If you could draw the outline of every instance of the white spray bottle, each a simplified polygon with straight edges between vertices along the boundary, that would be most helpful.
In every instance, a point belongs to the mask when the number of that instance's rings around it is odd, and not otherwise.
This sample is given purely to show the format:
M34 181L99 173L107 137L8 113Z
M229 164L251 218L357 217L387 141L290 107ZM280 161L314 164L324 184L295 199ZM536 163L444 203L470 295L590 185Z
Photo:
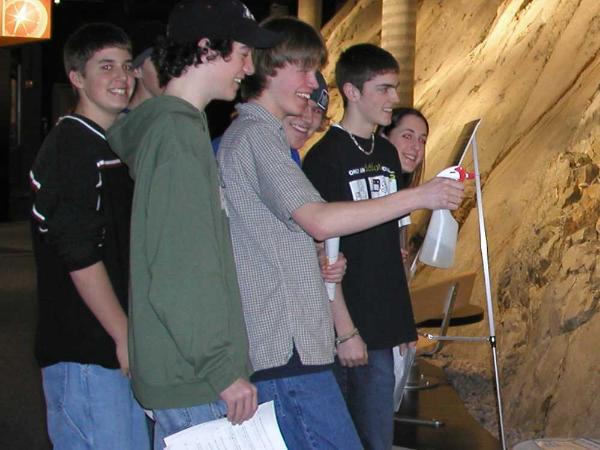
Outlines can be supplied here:
M422 263L439 268L448 268L453 265L458 231L458 224L451 214L449 210L445 209L433 210L419 258ZM461 181L474 178L474 174L466 171L460 166L452 166L440 172L437 176Z

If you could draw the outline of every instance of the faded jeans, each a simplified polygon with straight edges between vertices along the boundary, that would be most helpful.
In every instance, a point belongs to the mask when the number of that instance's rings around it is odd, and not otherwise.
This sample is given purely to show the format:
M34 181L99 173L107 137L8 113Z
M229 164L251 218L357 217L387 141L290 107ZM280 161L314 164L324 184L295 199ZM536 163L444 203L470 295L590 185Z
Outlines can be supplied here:
M222 418L226 416L227 412L227 408L225 402L221 400L192 407L171 409L157 409L153 410L155 422L154 433L154 450L161 450L165 448L164 442L164 438L170 435L195 425Z
M145 414L133 396L129 380L117 369L108 369L97 365L62 362L42 369L43 390L46 398L48 431L54 450L150 450L150 437Z

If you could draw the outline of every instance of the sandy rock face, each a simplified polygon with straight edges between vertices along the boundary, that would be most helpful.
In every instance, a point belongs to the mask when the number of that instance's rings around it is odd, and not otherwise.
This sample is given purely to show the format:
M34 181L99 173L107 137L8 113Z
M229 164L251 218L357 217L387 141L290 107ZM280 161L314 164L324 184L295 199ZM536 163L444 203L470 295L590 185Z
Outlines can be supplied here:
M597 266L600 250L600 3L596 0L421 0L418 11L415 101L429 119L431 128L427 151L427 173L429 177L448 165L449 154L464 124L478 117L483 120L478 137L486 224L488 236L506 425L516 436L598 436L597 425L600 421L600 351L600 270ZM362 41L380 42L380 2L373 0L352 1L324 28L331 59L324 72L333 86L333 68L340 50ZM485 307L476 209L471 198L457 215L461 223L456 265L444 274L478 271L471 302ZM490 352L488 346L455 344L445 346L445 357L466 361L490 375ZM450 332L471 335L487 334L487 321ZM426 284L441 273L426 267L419 272L415 284ZM342 117L340 99L334 94L330 114L335 119ZM466 166L472 169L472 158L467 157Z
M593 435L598 419L598 400L595 394L600 386L600 356L593 348L593 341L599 337L600 323L598 316L600 297L600 282L597 266L600 245L596 229L597 213L600 209L600 186L597 179L598 167L586 154L568 152L558 156L548 167L542 186L544 194L523 217L523 223L538 224L531 227L532 234L521 233L516 237L514 246L517 262L503 266L497 289L502 358L505 407L510 425L538 434L553 435Z
M541 1L528 2L506 1L498 5L495 18L487 30L483 21L482 42L462 56L457 55L452 67L444 71L443 66L417 86L418 98L435 122L433 129L441 128L445 133L430 140L428 163L443 165L445 140L457 127L457 118L482 117L483 121L478 141L484 181L484 208L488 234L499 349L507 427L522 433L549 436L595 435L600 416L596 394L600 381L600 357L591 344L598 338L600 286L596 265L600 251L597 228L600 197L598 178L600 119L598 83L600 79L600 30L598 24L600 6L597 2ZM466 218L461 229L455 271L480 270L478 226L475 210L460 213ZM470 358L489 366L489 350L481 346L477 349L451 345L446 350L459 358ZM484 306L484 292L480 280L473 293L472 302ZM487 326L481 324L466 330L466 334L486 334ZM433 270L423 270L419 283L437 276ZM424 37L419 46L427 46Z

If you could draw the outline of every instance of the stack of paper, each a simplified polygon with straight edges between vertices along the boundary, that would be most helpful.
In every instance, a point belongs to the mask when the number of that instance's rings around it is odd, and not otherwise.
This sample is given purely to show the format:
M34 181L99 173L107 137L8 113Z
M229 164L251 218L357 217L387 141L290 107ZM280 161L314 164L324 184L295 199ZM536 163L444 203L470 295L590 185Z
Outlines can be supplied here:
M277 423L273 401L259 405L257 412L253 417L239 425L233 425L225 418L194 426L169 436L165 438L166 450L287 450Z

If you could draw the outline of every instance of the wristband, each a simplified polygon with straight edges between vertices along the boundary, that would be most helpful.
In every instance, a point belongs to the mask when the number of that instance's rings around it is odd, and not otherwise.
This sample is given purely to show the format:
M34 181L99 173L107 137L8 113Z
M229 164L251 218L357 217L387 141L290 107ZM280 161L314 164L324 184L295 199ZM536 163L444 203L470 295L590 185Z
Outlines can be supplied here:
M336 346L345 342L356 336L360 336L358 329L355 327L351 332L345 335L336 337L335 342Z

